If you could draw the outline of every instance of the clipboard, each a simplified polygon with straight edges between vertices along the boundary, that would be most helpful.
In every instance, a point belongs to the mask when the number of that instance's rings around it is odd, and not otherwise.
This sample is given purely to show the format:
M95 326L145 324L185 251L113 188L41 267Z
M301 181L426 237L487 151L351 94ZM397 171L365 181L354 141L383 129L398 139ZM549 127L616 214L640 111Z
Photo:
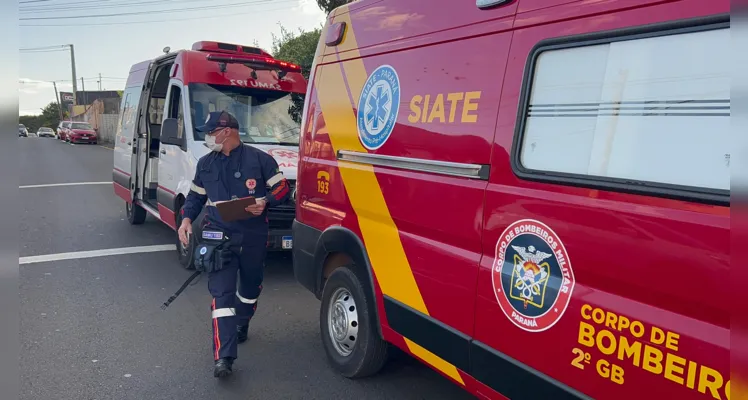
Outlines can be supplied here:
M215 203L215 206L222 220L226 222L231 222L239 220L247 219L254 216L253 214L249 213L245 210L246 207L255 204L256 202L254 197L245 197L227 201L220 201Z

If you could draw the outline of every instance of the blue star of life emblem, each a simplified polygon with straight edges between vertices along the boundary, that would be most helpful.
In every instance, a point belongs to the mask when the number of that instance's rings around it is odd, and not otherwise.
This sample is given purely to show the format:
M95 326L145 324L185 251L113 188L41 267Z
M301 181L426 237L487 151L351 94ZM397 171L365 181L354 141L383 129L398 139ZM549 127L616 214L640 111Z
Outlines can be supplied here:
M396 124L400 101L400 87L398 75L390 65L382 65L372 72L365 83L358 102L357 115L357 126L360 140L365 148L372 150L380 148L390 136Z

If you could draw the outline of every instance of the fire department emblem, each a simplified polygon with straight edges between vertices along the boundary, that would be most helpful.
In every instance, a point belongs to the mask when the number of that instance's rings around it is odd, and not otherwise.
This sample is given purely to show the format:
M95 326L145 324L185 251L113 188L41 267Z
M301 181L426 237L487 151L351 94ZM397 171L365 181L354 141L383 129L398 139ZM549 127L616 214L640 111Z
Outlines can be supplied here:
M394 68L388 65L381 65L370 74L362 89L357 108L357 127L360 140L364 147L370 150L374 150L380 148L390 136L396 124L400 101L400 87L399 78Z
M246 187L250 190L254 190L256 186L256 180L254 179L247 179L246 182Z
M563 244L553 230L539 221L526 219L514 222L504 230L497 243L495 260L492 270L492 281L495 295L500 307L506 316L518 327L530 332L540 332L549 329L559 321L567 308L573 292L575 281L570 260Z

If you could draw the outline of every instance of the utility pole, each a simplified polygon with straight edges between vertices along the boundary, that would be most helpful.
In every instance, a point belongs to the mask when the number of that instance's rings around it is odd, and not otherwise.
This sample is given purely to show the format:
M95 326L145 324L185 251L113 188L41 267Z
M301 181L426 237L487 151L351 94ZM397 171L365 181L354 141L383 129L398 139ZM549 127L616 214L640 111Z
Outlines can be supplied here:
M102 89L102 80L101 73L99 73L99 78L98 82L99 86L99 91L103 90Z
M84 79L83 77L79 78L81 79L82 92L86 93L85 92L85 86ZM84 107L84 110L88 99L86 95L85 98L81 99L81 102ZM84 120L86 120L85 113L85 111L82 115L84 116Z
M55 81L52 82L55 90L56 99L58 107L58 112L60 120L61 122L63 119L63 112L61 106L60 99L59 101L59 96Z
M73 106L77 105L77 82L75 62L74 51L74 46L73 44L69 44L71 60L72 79L73 91Z

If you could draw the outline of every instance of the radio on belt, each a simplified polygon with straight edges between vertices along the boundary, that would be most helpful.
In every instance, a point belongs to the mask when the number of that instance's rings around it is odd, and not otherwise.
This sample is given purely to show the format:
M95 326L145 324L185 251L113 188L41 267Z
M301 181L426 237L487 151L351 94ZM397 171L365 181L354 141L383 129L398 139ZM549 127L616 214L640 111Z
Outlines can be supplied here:
M218 271L224 268L228 268L238 263L242 248L237 244L241 243L241 235L234 235L230 236L221 230L204 230L201 234L194 251L194 263L196 271L185 282L160 308L166 309L197 276L204 272L208 273Z

